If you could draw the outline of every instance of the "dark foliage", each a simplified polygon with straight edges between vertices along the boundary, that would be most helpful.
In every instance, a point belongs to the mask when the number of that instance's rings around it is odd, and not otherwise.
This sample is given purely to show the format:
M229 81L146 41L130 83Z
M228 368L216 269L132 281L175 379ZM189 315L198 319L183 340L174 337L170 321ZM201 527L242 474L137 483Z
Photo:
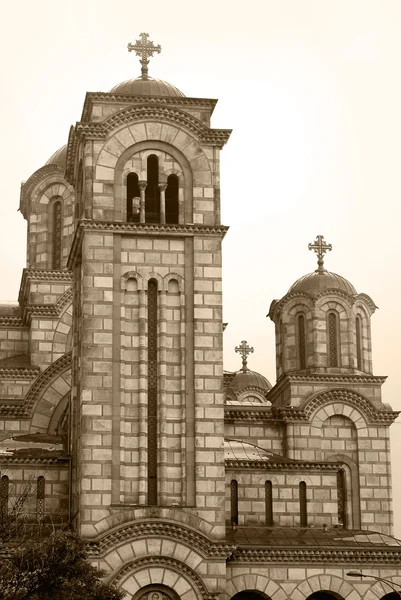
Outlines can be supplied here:
M104 573L92 566L88 560L84 541L72 532L54 532L47 536L28 539L23 541L22 545L11 550L7 557L0 557L0 600L122 600L125 593L100 580Z

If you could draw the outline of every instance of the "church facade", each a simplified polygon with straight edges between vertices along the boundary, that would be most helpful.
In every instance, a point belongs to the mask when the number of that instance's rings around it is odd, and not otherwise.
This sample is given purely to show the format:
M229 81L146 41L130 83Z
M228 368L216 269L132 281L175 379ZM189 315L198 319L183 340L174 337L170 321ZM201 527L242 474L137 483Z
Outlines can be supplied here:
M169 83L148 77L148 57L160 50L144 35L129 49L141 56L142 77L116 85L110 92L87 93L80 121L70 130L68 142L22 185L20 209L27 222L27 265L23 272L17 305L0 305L0 511L5 515L25 481L33 482L35 493L28 503L32 518L41 523L69 524L87 539L92 559L133 600L308 600L375 600L396 593L388 582L401 583L401 542L393 538L389 427L398 415L381 398L382 377L373 375L370 319L376 308L369 295L357 292L349 281L325 269L323 259L330 247L320 235L310 246L318 255L318 269L296 281L282 299L273 301L268 315L275 325L277 381L274 386L247 366L251 349L244 340L236 349L242 357L242 368L232 374L222 370L223 335L221 251L227 227L220 222L219 154L231 132L210 127L216 100L188 97ZM376 579L353 579L346 573L362 570Z

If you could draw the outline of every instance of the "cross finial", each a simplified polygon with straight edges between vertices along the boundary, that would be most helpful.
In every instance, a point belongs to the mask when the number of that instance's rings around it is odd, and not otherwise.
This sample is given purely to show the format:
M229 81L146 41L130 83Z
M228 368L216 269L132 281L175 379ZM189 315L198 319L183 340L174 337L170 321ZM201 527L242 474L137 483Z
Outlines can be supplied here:
M243 340L239 346L235 347L235 352L240 353L242 357L242 371L244 372L248 370L247 363L247 358L248 354L250 354L254 352L254 348L249 346L248 347L247 341Z
M318 256L318 271L324 271L324 254L328 251L332 251L332 245L328 244L324 241L324 237L318 234L316 240L308 245L309 250L313 250Z
M136 55L141 57L140 60L141 65L142 79L148 79L148 65L149 61L148 58L152 56L154 52L161 53L161 46L159 45L155 46L153 42L149 40L149 33L140 33L140 39L136 40L135 44L128 43L128 51L135 51Z

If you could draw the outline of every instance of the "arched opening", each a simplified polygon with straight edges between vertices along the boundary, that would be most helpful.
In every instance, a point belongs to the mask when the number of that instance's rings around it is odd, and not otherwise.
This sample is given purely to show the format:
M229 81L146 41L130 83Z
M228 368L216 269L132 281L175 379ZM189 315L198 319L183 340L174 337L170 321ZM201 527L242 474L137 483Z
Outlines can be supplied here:
M148 286L148 505L157 505L158 496L157 467L157 433L158 425L157 421L158 407L158 391L157 332L158 296L158 282L154 279L150 279Z
M245 590L240 592L239 592L234 596L233 596L231 600L270 600L269 596L268 596L262 592L261 592L254 590Z
M302 370L306 369L306 344L305 339L306 341L305 334L305 317L303 314L298 316L297 320L297 324L298 354L298 361L299 369Z
M236 480L232 480L230 486L231 484L231 525L237 526L238 524L238 483Z
M139 181L137 173L132 172L127 175L127 184L126 188L127 194L127 222L139 222L140 217L139 212L135 214L133 211L133 198L140 197Z
M357 364L357 368L358 370L362 370L362 329L361 320L360 316L356 316L356 344Z
M61 269L62 249L62 205L60 200L54 202L52 209L52 216L53 220L52 227L53 238L52 251L52 268L56 270Z
M343 600L343 598L338 594L330 591L322 590L323 591L319 591L315 592L309 596L308 596L307 600Z
M158 185L159 181L158 166L158 158L155 154L148 155L147 164L147 184L145 194L145 221L148 223L160 223L160 194Z
M328 315L328 320L327 324L328 330L328 367L339 367L339 345L338 340L339 334L338 319L338 315L332 311Z
M170 588L163 585L148 585L139 590L138 590L131 600L180 600L178 594Z
M179 180L176 174L170 174L167 179L167 186L165 194L166 210L166 224L178 224L179 214Z
M300 527L307 527L307 519L308 521L307 512L307 484L303 481L299 483L299 492L300 514Z
M338 524L345 529L347 528L347 522L346 499L346 482L345 473L343 469L339 469L337 473L337 492L338 514Z
M265 516L266 526L273 526L273 491L272 482L269 480L265 482Z

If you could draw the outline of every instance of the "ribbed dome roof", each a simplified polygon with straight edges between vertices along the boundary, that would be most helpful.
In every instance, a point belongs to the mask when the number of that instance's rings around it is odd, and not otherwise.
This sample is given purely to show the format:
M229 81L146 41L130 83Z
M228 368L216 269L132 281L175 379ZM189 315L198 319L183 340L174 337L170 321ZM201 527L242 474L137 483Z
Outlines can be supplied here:
M54 164L65 170L66 166L67 149L67 145L64 145L55 152L49 159L45 164L48 165Z
M228 388L232 390L237 391L251 387L257 387L265 391L269 391L272 387L270 383L265 377L258 373L250 370L243 371L242 370L237 372L228 387Z
M128 80L118 84L111 89L108 93L115 93L129 95L163 96L168 97L184 97L184 94L177 88L169 83L159 79L148 78L146 79L140 78Z
M288 293L296 291L299 292L308 292L315 291L317 292L329 289L334 289L339 290L351 295L357 294L357 292L353 285L347 280L338 274L323 270L317 270L302 277L295 282L288 291Z

